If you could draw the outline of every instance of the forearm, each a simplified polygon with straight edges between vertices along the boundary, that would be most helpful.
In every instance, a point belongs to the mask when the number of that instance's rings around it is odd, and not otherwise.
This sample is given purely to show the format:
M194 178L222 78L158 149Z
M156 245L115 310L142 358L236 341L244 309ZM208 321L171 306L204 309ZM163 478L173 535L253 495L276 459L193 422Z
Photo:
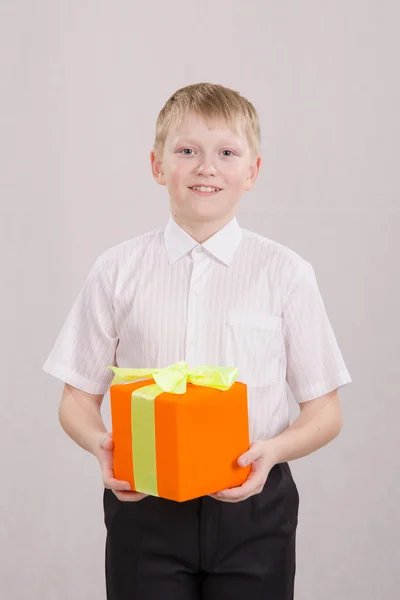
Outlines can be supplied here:
M283 432L279 435L266 441L266 455L270 455L274 463L286 462L300 458L313 452L326 445L338 435L342 427L342 418L337 391L306 404L295 421Z
M98 449L98 441L99 437L102 433L106 432L106 428L102 419L100 407L102 397L85 394L74 388L66 385L59 409L59 420L62 427L66 434L81 447L95 455Z

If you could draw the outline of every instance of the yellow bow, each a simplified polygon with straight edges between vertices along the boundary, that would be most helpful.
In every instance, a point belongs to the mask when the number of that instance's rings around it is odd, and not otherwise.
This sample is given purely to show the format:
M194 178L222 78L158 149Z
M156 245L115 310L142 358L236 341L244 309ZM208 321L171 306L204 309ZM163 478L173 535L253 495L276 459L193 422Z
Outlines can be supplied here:
M115 376L111 383L111 385L149 378L153 379L161 391L178 394L184 394L186 391L187 383L189 382L195 385L209 387L222 390L226 390L230 388L236 380L239 370L233 367L197 366L199 367L189 368L185 361L181 361L165 368L145 369L120 368L112 366L106 367L113 371ZM156 386L145 386L154 388ZM143 395L148 397L148 393Z

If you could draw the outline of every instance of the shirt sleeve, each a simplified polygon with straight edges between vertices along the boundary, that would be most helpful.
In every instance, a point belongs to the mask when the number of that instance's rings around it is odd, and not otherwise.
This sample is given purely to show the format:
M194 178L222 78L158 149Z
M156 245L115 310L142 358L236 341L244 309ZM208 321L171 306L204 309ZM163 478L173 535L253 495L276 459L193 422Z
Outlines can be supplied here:
M342 387L352 381L345 364L327 314L312 265L306 261L297 280L284 304L282 315L287 365L286 379L296 401L300 403L316 398Z
M100 256L94 264L45 363L43 367L44 371L85 392L93 394L105 394L108 390L114 374L110 369L105 369L109 365L116 365L115 355L118 339L115 327L112 294Z

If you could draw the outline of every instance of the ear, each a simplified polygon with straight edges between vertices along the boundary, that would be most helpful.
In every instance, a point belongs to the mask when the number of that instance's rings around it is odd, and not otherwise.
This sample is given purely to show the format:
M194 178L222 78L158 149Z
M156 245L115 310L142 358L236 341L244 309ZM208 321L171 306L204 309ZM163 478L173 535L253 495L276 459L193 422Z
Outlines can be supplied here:
M254 157L251 164L249 168L249 172L244 190L249 191L254 185L257 179L261 166L262 160L261 156L257 155L259 156Z
M153 147L150 153L150 160L152 172L154 179L161 185L166 185L166 181L163 170L163 166L162 161L159 156L157 150Z

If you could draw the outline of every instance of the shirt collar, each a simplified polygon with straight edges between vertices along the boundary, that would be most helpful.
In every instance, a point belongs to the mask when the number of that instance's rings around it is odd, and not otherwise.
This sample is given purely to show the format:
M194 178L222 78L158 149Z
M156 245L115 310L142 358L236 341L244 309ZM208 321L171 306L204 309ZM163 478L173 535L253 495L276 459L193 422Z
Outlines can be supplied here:
M216 233L203 244L199 244L185 231L176 223L171 215L164 231L164 238L168 256L169 263L172 264L190 252L195 246L201 246L210 254L226 265L229 265L237 248L241 242L242 232L235 217L220 230Z

